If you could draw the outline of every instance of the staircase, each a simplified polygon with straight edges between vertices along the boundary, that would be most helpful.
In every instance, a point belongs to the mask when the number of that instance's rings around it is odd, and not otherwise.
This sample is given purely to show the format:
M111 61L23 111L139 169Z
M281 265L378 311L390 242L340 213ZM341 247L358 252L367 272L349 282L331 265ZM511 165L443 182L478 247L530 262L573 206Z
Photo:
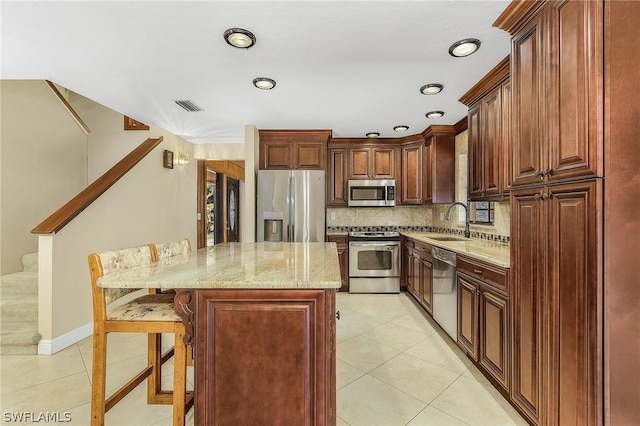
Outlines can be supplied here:
M23 271L0 276L0 355L37 354L37 348L40 337L38 333L38 253L30 253L22 257Z

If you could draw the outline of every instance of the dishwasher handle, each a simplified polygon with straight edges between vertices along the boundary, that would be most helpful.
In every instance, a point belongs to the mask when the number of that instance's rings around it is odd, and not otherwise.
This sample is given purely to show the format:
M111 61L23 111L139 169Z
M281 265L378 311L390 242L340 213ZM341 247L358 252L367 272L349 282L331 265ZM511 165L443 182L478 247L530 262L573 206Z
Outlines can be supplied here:
M447 251L433 245L432 250L432 254L433 258L450 265L456 268L457 257L455 252Z

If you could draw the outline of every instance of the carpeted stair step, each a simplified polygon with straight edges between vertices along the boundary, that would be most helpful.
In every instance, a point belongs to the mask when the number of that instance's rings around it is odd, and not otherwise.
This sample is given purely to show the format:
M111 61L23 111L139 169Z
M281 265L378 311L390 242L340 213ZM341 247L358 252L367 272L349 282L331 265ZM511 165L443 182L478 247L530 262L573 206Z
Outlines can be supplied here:
M37 348L40 337L37 331L37 321L3 322L0 325L0 355L26 355L37 354Z

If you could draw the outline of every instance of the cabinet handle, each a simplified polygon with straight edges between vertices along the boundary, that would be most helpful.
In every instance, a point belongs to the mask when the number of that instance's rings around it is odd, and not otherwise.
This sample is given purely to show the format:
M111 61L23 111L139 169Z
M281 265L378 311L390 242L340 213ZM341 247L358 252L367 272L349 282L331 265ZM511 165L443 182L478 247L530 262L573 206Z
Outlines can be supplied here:
M341 316L340 318L340 311L337 311L336 314L336 319L339 320L340 320Z
M541 172L542 174L542 176L547 176L551 174L551 170L549 169L545 169Z
M545 200L549 199L550 197L548 193L544 193L542 196L542 199Z
M473 272L478 274L482 274L483 272L483 271L478 269L474 269Z
M536 201L540 200L541 197L540 194L536 194L535 193L534 198Z

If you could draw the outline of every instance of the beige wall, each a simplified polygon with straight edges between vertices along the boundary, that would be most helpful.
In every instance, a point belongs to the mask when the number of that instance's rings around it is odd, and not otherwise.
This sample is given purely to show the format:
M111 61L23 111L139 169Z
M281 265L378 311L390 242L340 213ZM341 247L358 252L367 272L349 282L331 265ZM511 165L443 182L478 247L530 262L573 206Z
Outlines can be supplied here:
M24 254L38 251L38 237L29 232L87 185L87 135L72 118L45 82L41 80L0 80L1 109L0 138L1 165L0 170L0 275L23 270L19 259Z
M189 238L194 246L196 242L196 186L197 167L195 160L184 166L175 165L173 170L162 166L163 150L186 153L193 159L193 145L161 129L152 127L149 131L123 131L123 115L75 94L69 98L71 104L92 131L88 139L88 171L89 181L95 180L147 138L163 137L163 142L113 186L52 238L51 282L41 279L40 292L51 297L50 301L40 295L40 332L45 340L55 339L91 322L92 307L87 257L90 253L161 241ZM42 316L47 312L46 303L51 303L50 317ZM43 288L43 284L51 285L51 289Z

